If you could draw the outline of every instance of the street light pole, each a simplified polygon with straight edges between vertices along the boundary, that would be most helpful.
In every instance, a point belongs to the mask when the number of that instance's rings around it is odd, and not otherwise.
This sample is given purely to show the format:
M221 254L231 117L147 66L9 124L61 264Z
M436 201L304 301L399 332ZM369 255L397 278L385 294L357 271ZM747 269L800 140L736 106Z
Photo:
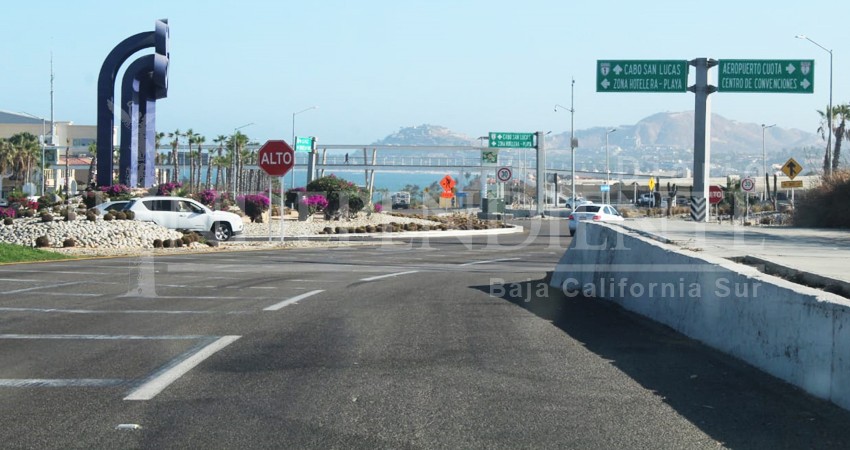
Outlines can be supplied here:
M231 156L231 174L232 196L232 201L236 201L237 191L237 185L236 183L238 179L236 175L236 162L237 154L238 150L237 139L238 130L255 124L253 123L250 123L234 128L233 141L233 150Z
M833 129L832 125L833 111L833 51L823 46L805 35L797 35L796 38L800 39L804 39L810 42L829 53L830 63L829 90L829 102L827 115L828 127L828 139L826 157L826 166L824 172L825 175L830 175L832 171L832 141Z
M765 140L765 129L771 128L775 126L775 124L769 125L761 124L762 129L763 133L762 138L763 165L763 171L766 177L767 176L766 163ZM768 192L767 181L765 181L764 198L767 199ZM767 178L764 179L767 180Z
M318 106L311 106L311 107L292 113L292 127L291 132L292 130L291 144L294 150L296 144L295 141L296 136L295 133L295 125L296 115L318 108ZM294 189L295 187L295 171L291 169L291 188Z
M606 131L606 142L605 146L606 156L606 184L609 190L607 192L608 203L610 204L610 166L609 161L610 163L609 152L609 135L616 131L616 127Z
M574 136L574 89L575 81L573 77L571 81L571 107L569 108L556 104L554 109L556 113L559 108L569 111L571 115L570 145L571 153L571 209L575 209L576 198L575 173L576 166L575 159L576 140Z

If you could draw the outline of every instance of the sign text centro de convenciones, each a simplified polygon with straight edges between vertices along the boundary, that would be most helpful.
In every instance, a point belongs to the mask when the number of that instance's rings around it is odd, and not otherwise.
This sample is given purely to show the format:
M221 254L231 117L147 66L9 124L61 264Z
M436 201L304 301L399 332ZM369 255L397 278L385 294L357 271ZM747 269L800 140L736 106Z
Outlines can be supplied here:
M810 94L814 92L814 60L756 60L720 59L718 66L718 92L765 93L801 93Z
M489 147L494 148L534 148L534 133L520 133L498 132L489 132Z
M688 62L684 60L597 60L596 87L596 92L687 92Z

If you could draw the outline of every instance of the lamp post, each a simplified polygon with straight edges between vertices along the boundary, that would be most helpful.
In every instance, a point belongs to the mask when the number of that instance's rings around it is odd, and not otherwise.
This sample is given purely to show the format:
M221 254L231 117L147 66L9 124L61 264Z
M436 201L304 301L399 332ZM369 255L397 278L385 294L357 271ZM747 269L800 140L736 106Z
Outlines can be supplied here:
M605 146L606 156L606 184L608 186L609 191L607 191L608 202L610 205L610 169L609 146L609 135L616 131L616 127L606 131L606 142Z
M762 136L762 142L763 164L763 171L766 177L767 176L766 163L765 140L765 129L771 128L775 126L775 124L769 125L761 124L762 130L763 131ZM766 200L768 193L767 181L765 181L764 198Z
M800 39L804 39L810 42L829 53L830 61L829 94L829 102L827 115L828 127L828 137L826 157L825 159L826 165L824 172L825 175L830 175L832 170L832 139L833 129L832 125L833 109L833 51L827 48L808 37L804 35L797 35L796 38Z
M250 123L234 128L233 141L233 152L231 155L231 176L232 192L233 196L231 200L234 201L236 200L237 192L237 185L236 183L238 179L236 175L236 162L237 154L238 150L237 139L238 130L255 124L253 123Z
M307 111L313 110L318 108L318 106L311 106L311 107L292 113L292 133L291 144L294 148L296 144L295 141L295 121L297 115ZM291 188L295 189L295 171L291 169Z
M574 87L575 81L573 77L571 81L571 107L569 108L556 104L554 109L556 113L559 108L569 111L571 115L570 146L571 152L571 209L575 209L576 198L575 173L576 164L575 161L575 150L577 146L576 140L574 137Z

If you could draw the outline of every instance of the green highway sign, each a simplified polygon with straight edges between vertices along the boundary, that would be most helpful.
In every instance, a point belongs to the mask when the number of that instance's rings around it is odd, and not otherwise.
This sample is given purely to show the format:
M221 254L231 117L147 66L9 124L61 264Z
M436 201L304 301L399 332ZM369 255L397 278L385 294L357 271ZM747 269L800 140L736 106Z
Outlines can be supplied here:
M307 137L296 137L295 148L294 152L311 152L313 149L313 145L315 141L315 137L309 136Z
M718 66L718 92L766 93L804 93L811 94L814 90L814 60L758 60L720 59Z
M684 60L597 60L596 92L686 92L688 79L688 62Z
M489 147L494 148L534 148L534 133L517 133L495 132L489 132Z

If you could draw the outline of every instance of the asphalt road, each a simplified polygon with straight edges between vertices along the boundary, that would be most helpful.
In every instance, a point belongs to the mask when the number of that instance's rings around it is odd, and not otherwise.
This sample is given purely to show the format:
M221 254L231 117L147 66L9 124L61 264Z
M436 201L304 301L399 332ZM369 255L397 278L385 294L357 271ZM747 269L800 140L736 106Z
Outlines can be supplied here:
M569 243L563 221L523 221L530 233L484 238L445 238L330 249L270 251L96 260L0 266L0 441L3 448L553 448L845 448L850 439L850 414L671 331L596 300L568 298L546 286L544 279Z

